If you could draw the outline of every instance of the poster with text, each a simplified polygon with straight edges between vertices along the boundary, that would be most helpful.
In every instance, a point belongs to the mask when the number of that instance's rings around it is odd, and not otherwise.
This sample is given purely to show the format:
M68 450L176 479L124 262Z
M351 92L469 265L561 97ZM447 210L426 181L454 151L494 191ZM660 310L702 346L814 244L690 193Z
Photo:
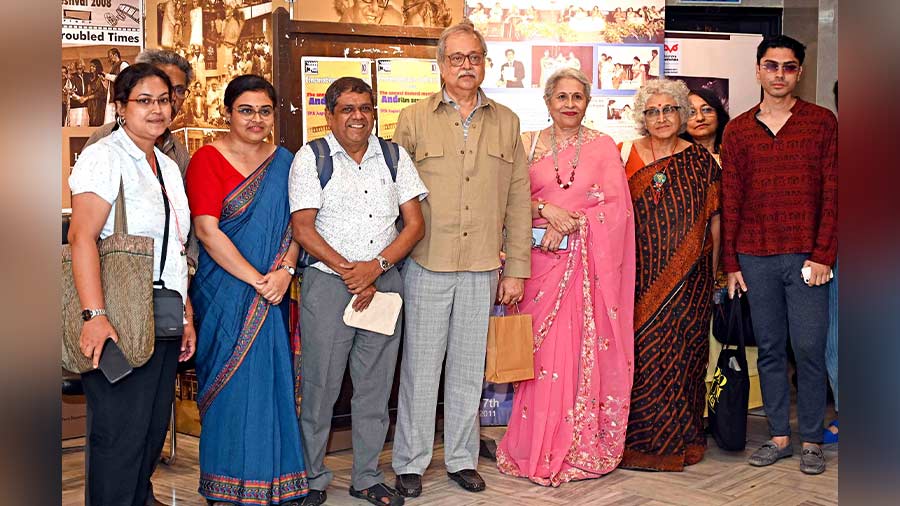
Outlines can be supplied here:
M143 0L61 0L62 22L61 38L63 46L70 45L92 45L143 46Z
M302 73L301 94L303 100L305 116L303 136L303 143L326 136L330 131L325 118L325 93L330 84L339 78L346 76L357 77L365 81L371 86L372 82L371 70L372 60L360 58L302 57L301 62Z
M399 58L397 59L380 59L376 61L376 69L378 124L378 135L386 139L392 139L395 130L400 111L404 108L440 90L440 75L437 63L433 60Z

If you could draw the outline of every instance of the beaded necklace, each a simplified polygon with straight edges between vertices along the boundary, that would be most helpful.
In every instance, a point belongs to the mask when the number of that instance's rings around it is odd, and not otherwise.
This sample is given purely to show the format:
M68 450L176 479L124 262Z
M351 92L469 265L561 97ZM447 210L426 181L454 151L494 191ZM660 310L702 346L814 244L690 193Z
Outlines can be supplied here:
M572 168L568 181L564 184L560 178L558 162L558 152L556 140L555 129L552 125L550 128L550 134L554 168L557 183L561 189L566 190L573 184L576 170L579 161L582 138L582 127L580 124L576 136L576 152L574 157L570 164Z

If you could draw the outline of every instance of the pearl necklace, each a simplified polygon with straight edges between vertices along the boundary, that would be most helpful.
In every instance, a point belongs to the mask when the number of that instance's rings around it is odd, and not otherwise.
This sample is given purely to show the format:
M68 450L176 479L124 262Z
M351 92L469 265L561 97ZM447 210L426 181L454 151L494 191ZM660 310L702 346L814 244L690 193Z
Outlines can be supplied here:
M550 130L551 143L554 169L557 183L561 189L566 190L574 183L575 171L579 162L582 137L582 126L579 125L576 137L576 152L574 157L570 164L572 169L567 183L563 183L560 177L558 162L558 150L556 141L555 128L551 125Z

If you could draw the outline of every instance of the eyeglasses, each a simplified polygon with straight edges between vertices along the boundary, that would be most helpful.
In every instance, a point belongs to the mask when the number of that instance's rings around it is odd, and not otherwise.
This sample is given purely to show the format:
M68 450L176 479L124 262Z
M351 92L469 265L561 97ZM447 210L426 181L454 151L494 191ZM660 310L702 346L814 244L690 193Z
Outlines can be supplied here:
M262 106L258 108L254 108L249 106L241 106L236 108L236 112L241 116L246 119L252 119L257 113L262 118L267 118L271 116L274 112L273 106Z
M714 108L710 106L702 106L699 110L700 113L705 116L715 116L716 112ZM689 111L691 117L695 116L698 111L692 107Z
M171 97L167 96L162 96L157 98L144 97L140 97L135 99L128 99L127 102L135 102L141 106L147 108L151 107L156 104L158 104L162 107L171 105L172 101Z
M178 85L173 87L174 92L177 97L182 98L187 97L185 96L189 95L191 90L185 86Z
M772 61L767 61L759 65L769 73L776 73L781 68L785 74L792 74L797 73L800 69L800 65L796 63L790 62L782 64Z
M477 66L484 63L484 53L476 53L478 52L466 54L456 53L446 56L452 67L459 67L463 65L466 58L472 65Z
M675 115L680 108L680 106L666 105L660 109L661 108L653 108L647 109L643 111L643 116L647 119L652 120L658 118L661 114L668 117Z

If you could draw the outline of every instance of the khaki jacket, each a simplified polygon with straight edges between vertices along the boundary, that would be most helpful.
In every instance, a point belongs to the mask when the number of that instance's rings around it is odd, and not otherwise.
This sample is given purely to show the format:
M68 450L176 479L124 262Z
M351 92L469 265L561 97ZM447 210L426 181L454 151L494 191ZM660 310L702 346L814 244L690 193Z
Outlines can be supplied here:
M414 160L420 176L430 193L421 206L426 226L425 236L414 248L410 256L425 269L440 272L487 271L499 268L501 247L506 253L504 276L523 278L530 277L531 219L531 190L525 152L520 137L519 119L510 109L482 95L484 106L478 109L469 128L468 139L464 140L463 119L453 106L443 101L443 92L438 92L401 111L393 140L403 146ZM504 228L507 239L503 245Z

